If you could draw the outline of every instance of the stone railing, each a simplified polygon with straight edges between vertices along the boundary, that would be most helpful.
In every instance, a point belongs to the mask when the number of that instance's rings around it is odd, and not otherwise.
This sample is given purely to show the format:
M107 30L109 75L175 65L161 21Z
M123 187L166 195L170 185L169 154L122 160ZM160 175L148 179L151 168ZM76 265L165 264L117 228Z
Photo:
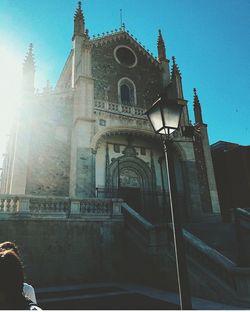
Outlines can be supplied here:
M130 105L126 105L118 103L114 103L102 100L95 100L95 107L93 107L97 110L100 110L110 112L117 113L130 116L134 116L141 117L146 119L146 117L142 115L144 115L145 109L140 107Z
M189 257L198 262L207 270L211 273L211 271L214 275L233 289L235 290L235 286L230 269L236 266L234 265L236 264L224 256L214 249L205 244L205 243L193 235L189 232L184 230L184 235L186 246L186 250Z
M226 289L230 290L234 300L242 300L250 303L250 268L241 268L236 266L236 264L221 254L216 250L210 247L191 233L183 229L185 244L188 260L191 263L193 263L195 268L204 272L211 278L215 280L220 281L220 285L224 284ZM172 247L172 253L173 251L173 243L172 226L173 225L169 224L168 231L168 237L170 240L170 244Z
M17 197L13 198L9 198L4 197L6 198L0 198L0 212L16 212L18 208L18 203L19 205L18 199Z
M154 254L158 253L163 252L164 246L166 246L166 236L164 235L166 232L166 228L162 225L154 225L149 222L125 203L122 203L121 208L122 206L122 211L124 218L125 225L127 229L127 234L133 241L136 245L148 254Z
M122 217L121 210L121 206L122 200L116 199L98 199L94 198L86 199L78 199L63 197L31 196L19 195L15 196L11 195L0 195L0 218L6 218L23 215L33 217L43 217L76 218L107 218Z
M238 265L242 267L250 267L250 208L238 208L234 210L235 228L237 241L238 255Z

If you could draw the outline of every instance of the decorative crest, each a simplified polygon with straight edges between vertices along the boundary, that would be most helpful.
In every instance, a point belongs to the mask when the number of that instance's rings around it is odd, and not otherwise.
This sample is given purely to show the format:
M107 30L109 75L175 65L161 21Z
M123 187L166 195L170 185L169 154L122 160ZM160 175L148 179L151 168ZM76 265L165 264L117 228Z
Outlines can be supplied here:
M138 153L136 151L135 147L128 145L128 147L127 145L122 153L127 157L136 157Z

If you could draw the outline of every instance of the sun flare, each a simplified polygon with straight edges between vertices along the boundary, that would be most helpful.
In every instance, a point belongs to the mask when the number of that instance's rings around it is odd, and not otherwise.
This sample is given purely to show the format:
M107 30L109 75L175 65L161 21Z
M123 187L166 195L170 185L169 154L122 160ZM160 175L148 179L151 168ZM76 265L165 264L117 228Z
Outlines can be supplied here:
M4 47L1 43L0 48L0 104L1 114L8 113L14 110L20 101L21 79L21 70L22 64L19 56L13 51L7 47Z
M0 41L0 149L1 155L4 151L7 140L7 135L9 134L11 126L13 122L18 106L20 102L22 70L22 59L15 50L6 44Z

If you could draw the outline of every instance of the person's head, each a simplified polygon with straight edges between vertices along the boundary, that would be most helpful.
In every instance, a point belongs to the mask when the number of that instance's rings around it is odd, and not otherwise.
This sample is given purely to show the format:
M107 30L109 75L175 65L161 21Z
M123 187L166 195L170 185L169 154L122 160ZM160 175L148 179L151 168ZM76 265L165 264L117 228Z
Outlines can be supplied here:
M12 250L2 250L0 253L0 303L9 301L13 298L21 295L22 294L24 278L22 265L20 260L16 253Z
M9 250L13 250L17 255L18 256L19 256L19 252L17 247L15 243L10 241L6 241L2 243L0 243L0 251Z

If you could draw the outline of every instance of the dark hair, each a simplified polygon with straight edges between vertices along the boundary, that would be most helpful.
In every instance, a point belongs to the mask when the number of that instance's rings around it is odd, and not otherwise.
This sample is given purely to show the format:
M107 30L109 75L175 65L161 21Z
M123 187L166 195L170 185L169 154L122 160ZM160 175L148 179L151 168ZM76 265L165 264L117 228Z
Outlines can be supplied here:
M12 250L18 255L16 256L20 256L17 245L13 242L9 241L4 241L6 242L0 243L0 251L8 250Z
M3 251L0 251L0 291L4 292L7 296L16 295L22 294L24 278L22 265L20 260L17 254L12 250L7 250Z

